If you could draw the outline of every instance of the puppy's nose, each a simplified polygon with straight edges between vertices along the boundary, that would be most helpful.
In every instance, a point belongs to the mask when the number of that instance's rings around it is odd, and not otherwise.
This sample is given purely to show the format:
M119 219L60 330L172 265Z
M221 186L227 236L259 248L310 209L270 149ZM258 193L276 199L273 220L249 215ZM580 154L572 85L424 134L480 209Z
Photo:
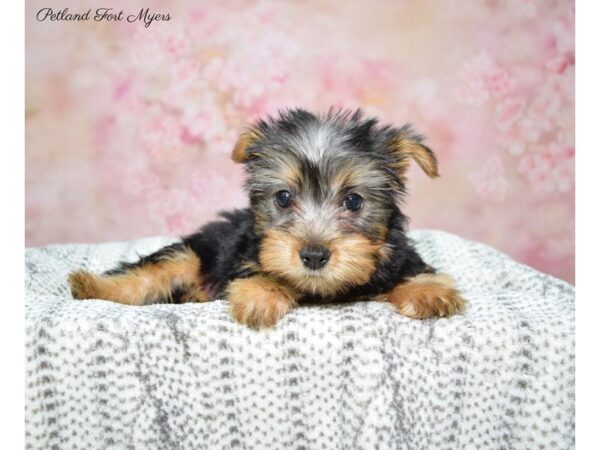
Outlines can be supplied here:
M300 253L300 257L304 265L308 268L314 270L319 270L325 266L328 262L332 253L327 248L320 246L316 246L312 245L304 248Z

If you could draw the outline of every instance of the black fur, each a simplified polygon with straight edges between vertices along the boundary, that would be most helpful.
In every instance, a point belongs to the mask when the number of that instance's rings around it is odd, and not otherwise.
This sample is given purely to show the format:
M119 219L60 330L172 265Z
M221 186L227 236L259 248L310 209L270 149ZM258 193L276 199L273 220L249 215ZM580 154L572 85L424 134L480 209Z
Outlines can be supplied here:
M242 267L249 262L258 264L258 257L260 238L254 231L254 218L251 208L221 213L225 220L209 223L198 232L182 239L183 244L192 249L202 260L202 276L215 296L222 296L229 281L238 278L244 278L253 274L252 270ZM346 299L369 297L384 293L407 278L423 273L434 273L433 269L425 263L411 245L404 232L404 225L406 220L397 207L390 220L389 228L390 232L386 243L391 246L392 252L389 259L378 267L372 276L371 282L366 285L354 288L345 294ZM310 300L317 301L323 300L317 296L310 296Z
M126 273L126 272L136 268L142 267L148 264L155 264L180 252L184 251L185 247L183 243L175 243L168 246L164 247L153 253L143 256L139 255L139 260L133 263L122 262L115 268L104 272L104 275L110 276L113 275L120 275Z
M222 296L229 281L237 278L246 277L253 273L246 267L247 263L257 263L260 239L254 232L254 215L250 209L245 209L220 213L224 220L209 223L196 233L182 238L183 245L187 246L199 256L202 262L202 276L207 290L217 296Z

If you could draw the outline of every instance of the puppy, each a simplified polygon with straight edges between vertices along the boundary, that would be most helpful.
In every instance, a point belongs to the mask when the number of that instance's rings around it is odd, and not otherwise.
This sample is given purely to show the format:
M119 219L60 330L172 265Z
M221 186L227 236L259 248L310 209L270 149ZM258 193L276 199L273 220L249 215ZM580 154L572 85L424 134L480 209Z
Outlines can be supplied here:
M406 219L398 205L405 192L406 174L410 161L414 160L429 177L438 177L437 161L433 153L407 125L401 128L380 124L375 118L364 118L360 111L332 111L322 117L300 109L284 111L277 117L260 121L241 136L233 150L232 159L245 166L250 208L221 213L222 220L207 224L197 232L134 262L123 262L116 268L101 275L80 271L70 274L69 281L73 297L77 299L105 299L128 305L162 303L203 302L215 298L227 298L234 320L254 328L272 327L289 311L304 302L374 300L390 302L400 314L417 319L448 316L463 310L465 305L450 276L438 273L421 259L405 235Z

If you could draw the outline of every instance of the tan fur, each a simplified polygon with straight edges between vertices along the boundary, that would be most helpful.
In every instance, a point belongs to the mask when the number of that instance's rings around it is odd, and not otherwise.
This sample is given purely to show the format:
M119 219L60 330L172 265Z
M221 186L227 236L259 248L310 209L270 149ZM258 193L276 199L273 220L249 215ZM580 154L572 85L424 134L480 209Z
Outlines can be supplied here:
M233 280L229 285L227 295L232 316L240 323L245 324L253 328L266 328L274 326L289 310L296 306L295 294L290 290L271 278L261 275L257 275L249 278Z
M346 186L360 185L360 181L355 180L358 176L355 165L349 164L348 165L340 167L336 172L330 181L330 184L333 191L338 192L342 191Z
M257 273L261 271L260 265L256 262L254 261L245 261L240 264L240 271L247 271L253 273Z
M69 277L69 281L73 297L77 299L103 299L129 305L143 305L170 298L172 289L176 287L183 287L187 291L182 300L192 302L201 302L209 299L207 292L203 289L200 277L200 260L190 249L177 255L163 260L157 263L149 263L142 267L129 270L123 274L103 276L84 271L73 272Z
M278 176L282 179L282 184L288 186L292 188L300 189L302 181L302 176L300 170L300 168L297 164L280 162L277 170Z
M304 244L299 240L289 233L276 230L268 230L262 240L259 255L259 260L264 271L271 274L284 279L300 292L330 296L344 292L353 286L366 284L374 271L378 260L386 257L388 250L381 245L373 243L363 236L356 233L349 233L324 244L331 252L331 257L328 264L317 274L313 274L304 267L299 257L299 253Z
M338 166L328 183L334 192L342 192L351 186L359 186L377 188L384 182L388 174L382 173L380 165L373 161L356 161L348 160L342 165Z
M444 274L420 274L403 283L396 286L391 292L380 298L393 304L399 313L410 318L421 319L436 317L447 317L463 311L465 307L465 302L455 287L453 278Z
M395 166L396 169L403 179L408 169L411 157L429 177L434 178L439 176L438 171L438 167L436 159L433 153L425 146L413 140L405 138L397 139L392 143L392 148L401 154L402 158Z
M247 161L250 155L247 153L247 149L253 144L261 137L258 131L254 129L251 129L241 135L236 143L232 152L232 158L234 162L241 163Z

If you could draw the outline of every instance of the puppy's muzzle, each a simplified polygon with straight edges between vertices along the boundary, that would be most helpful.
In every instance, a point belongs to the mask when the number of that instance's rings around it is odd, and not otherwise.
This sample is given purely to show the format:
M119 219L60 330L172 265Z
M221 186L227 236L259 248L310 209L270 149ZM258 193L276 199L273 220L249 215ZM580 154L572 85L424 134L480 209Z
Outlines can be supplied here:
M319 270L326 266L331 256L331 253L326 247L315 245L304 247L306 248L300 251L300 257L305 267L306 267L312 270Z

